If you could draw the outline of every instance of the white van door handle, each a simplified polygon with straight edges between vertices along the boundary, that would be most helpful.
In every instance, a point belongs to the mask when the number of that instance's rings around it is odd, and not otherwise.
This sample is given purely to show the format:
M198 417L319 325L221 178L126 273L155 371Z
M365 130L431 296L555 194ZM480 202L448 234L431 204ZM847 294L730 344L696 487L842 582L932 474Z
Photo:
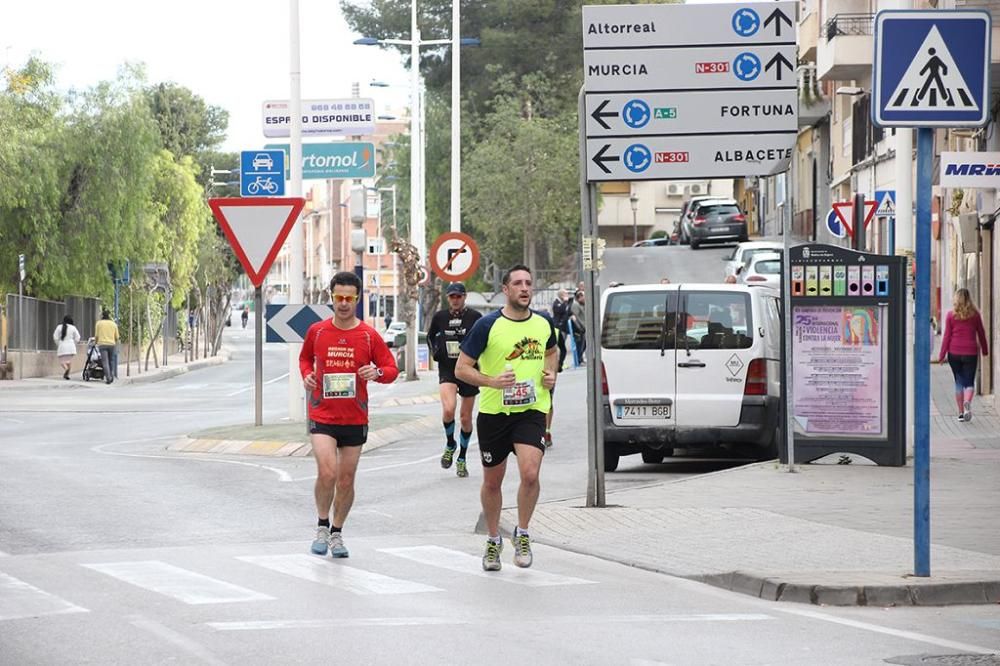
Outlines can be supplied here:
M702 368L707 367L705 363L698 360L694 360L690 361L677 363L678 367L691 368Z

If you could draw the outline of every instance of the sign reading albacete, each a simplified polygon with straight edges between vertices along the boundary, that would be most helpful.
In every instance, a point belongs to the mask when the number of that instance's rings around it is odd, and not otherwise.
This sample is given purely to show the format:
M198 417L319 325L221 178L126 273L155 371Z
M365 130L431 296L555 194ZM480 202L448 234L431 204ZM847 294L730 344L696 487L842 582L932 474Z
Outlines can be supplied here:
M796 74L795 3L783 1L765 4L584 6L583 17L588 181L681 179L772 175L788 168L798 129L798 90Z

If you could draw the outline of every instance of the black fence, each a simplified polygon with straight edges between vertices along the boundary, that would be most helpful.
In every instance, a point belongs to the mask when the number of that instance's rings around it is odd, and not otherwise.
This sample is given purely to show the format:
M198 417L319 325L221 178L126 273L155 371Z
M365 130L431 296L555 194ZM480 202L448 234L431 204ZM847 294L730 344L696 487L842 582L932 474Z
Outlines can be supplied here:
M100 301L94 298L69 296L63 302L43 300L30 297L20 297L15 294L7 294L6 309L8 325L8 348L29 351L42 351L55 349L53 334L65 315L70 315L84 340L92 335L100 314Z
M827 41L831 40L838 36L849 35L873 35L874 14L839 14L826 21L823 32Z

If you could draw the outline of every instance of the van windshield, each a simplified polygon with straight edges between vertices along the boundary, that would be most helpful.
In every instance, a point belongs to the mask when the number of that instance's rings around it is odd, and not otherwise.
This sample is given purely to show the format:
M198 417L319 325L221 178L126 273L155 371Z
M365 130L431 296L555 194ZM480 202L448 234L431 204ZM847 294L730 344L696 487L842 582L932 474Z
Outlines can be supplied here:
M606 305L602 330L602 348L609 349L659 350L662 348L673 349L676 341L676 312L673 304L676 300L666 291L618 293L609 296Z

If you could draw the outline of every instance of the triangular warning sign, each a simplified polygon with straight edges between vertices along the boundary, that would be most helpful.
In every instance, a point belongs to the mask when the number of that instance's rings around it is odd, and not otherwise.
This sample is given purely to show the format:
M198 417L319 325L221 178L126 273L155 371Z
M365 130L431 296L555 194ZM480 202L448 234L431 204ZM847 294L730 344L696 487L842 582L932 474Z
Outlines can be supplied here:
M952 109L963 111L970 111L980 109L936 25L932 26L892 95L885 110L908 110L912 111Z
M853 223L853 202L834 202L832 207L840 221L847 231L850 237L854 238ZM865 215L864 224L866 229L874 215L877 207L877 202L872 200L865 200Z
M281 247L302 211L306 200L300 197L264 197L258 198L209 198L209 204L215 217L222 228L236 255L255 287L260 287Z

